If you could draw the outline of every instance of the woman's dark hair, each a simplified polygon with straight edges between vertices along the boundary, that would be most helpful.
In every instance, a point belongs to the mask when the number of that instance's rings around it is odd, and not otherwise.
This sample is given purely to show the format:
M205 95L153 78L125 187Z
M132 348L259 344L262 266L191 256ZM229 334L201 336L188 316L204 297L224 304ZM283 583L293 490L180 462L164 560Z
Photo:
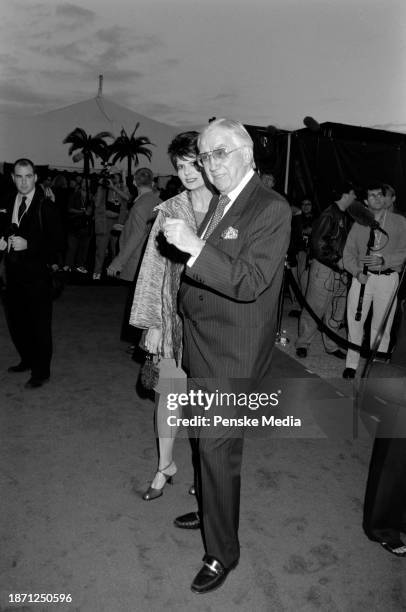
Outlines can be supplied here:
M175 169L177 169L176 160L180 158L196 157L198 153L197 142L199 134L197 131L187 131L179 134L173 139L168 148L168 154Z

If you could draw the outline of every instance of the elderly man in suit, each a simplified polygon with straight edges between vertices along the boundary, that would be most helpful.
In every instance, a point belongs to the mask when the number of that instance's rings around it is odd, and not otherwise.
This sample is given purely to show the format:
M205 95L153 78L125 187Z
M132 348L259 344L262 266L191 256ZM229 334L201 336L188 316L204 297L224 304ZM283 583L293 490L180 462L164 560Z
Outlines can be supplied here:
M52 334L51 330L52 310L51 280L49 265L56 264L58 251L63 247L63 234L57 208L50 200L46 199L42 189L36 189L37 177L33 161L21 158L15 162L12 177L18 193L4 202L7 213L6 229L0 237L0 248L5 257L6 279L6 315L11 336L21 359L20 363L8 368L9 373L17 373L31 370L31 377L24 386L29 389L41 387L50 378L50 365L52 353Z
M245 389L255 389L260 380L269 374L277 320L277 307L283 273L284 260L290 237L290 207L281 195L265 188L254 170L253 143L242 123L227 119L219 119L210 123L199 137L199 162L220 195L213 198L198 236L182 220L168 219L163 227L168 242L190 255L180 293L180 308L184 325L184 346L183 365L191 379L204 379L205 389L226 391L245 381ZM219 431L201 432L192 445L193 450L199 513L190 513L175 519L175 526L182 528L201 528L205 547L204 565L195 578L191 587L194 592L205 593L219 587L239 561L238 523L239 519L240 481L243 441L242 432L235 428L222 427Z

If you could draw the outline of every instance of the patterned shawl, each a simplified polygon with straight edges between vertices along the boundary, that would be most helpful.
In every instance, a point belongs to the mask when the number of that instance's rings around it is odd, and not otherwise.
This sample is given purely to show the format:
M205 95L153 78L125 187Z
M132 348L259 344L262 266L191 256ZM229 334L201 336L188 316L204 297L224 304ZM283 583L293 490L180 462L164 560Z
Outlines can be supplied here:
M130 318L130 324L141 329L147 329L151 327L157 327L162 329L162 335L160 353L164 358L175 358L180 364L182 349L182 323L177 311L177 296L180 284L180 279L188 256L166 242L161 231L166 218L173 218L182 219L196 231L196 221L188 192L184 191L154 208L159 211L150 233L137 280Z

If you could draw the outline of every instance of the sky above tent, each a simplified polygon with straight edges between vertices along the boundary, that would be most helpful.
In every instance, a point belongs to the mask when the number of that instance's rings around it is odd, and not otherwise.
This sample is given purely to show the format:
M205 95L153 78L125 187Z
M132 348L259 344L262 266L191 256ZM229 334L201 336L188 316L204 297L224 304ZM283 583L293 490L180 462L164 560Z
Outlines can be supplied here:
M104 93L117 102L164 123L182 126L205 124L211 116L229 116L250 124L275 126L291 130L301 127L303 116L310 115L320 122L333 121L406 132L406 27L406 2L402 0L191 0L86 0L67 2L59 0L0 0L1 15L0 34L0 112L29 115L85 100L97 93L99 73L104 75Z

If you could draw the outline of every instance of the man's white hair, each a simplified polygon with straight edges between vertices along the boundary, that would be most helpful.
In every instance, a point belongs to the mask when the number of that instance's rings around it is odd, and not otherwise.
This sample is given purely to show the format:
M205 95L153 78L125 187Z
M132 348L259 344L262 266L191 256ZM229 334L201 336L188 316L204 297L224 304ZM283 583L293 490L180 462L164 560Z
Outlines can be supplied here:
M219 128L227 130L231 132L242 146L245 146L251 150L252 165L254 165L253 151L254 145L252 138L242 123L238 121L226 118L219 118L209 123L201 132L198 139L198 146L199 150L202 141L208 133Z
M231 131L239 140L244 145L253 148L254 144L248 132L244 126L241 122L230 119L224 118L219 118L211 122L204 128L199 136L199 145L204 136L209 132L218 128L222 128Z

